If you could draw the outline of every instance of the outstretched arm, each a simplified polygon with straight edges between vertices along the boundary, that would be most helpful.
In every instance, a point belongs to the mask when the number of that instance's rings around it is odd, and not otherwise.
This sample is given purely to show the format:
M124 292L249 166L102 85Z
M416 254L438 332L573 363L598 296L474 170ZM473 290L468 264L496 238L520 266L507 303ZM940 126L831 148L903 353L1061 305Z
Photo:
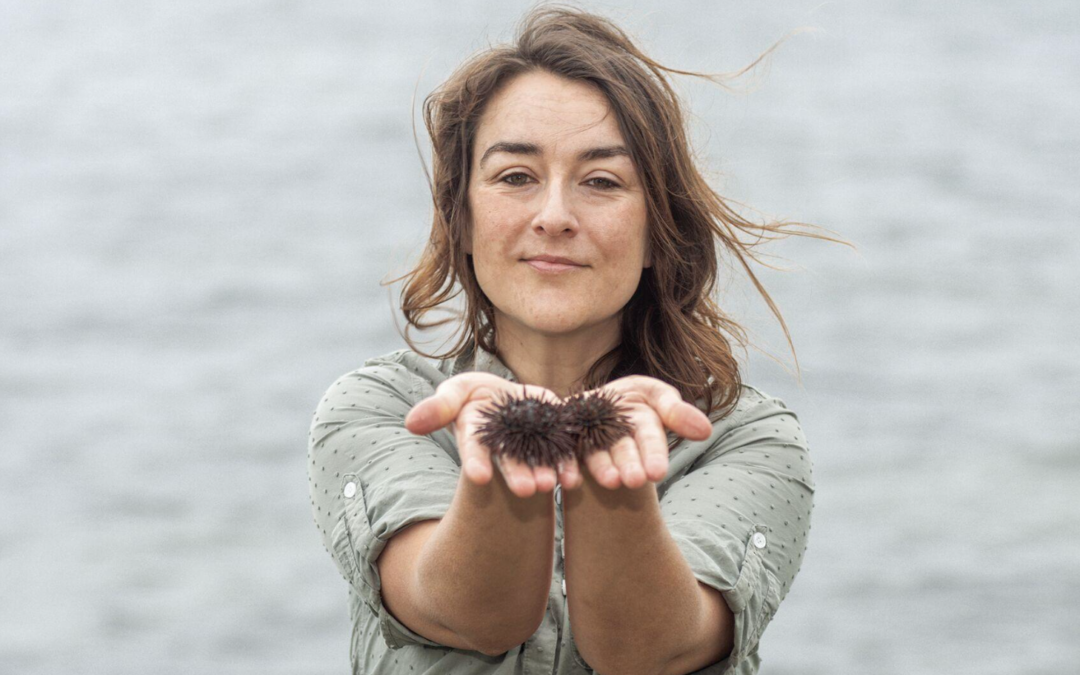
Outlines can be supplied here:
M555 517L552 490L557 476L551 467L531 468L506 458L496 464L477 439L478 410L490 404L493 392L517 387L491 374L469 372L447 380L438 387L435 395L416 404L405 419L406 428L414 434L427 434L453 423L463 470L452 504L443 518L415 539L407 540L387 561L393 570L390 582L391 610L404 615L397 618L443 634L448 631L462 639L466 645L490 655L500 654L528 639L544 619L553 570ZM555 399L554 394L534 387L534 392Z
M665 428L694 439L706 439L713 430L707 416L683 400L675 388L654 378L632 376L609 383L606 388L619 394L634 431L607 450L586 456L583 488L566 492L565 525L565 558L568 610L576 644L585 660L602 672L635 673L662 675L689 673L720 660L731 652L734 639L733 615L718 591L699 582L662 519L655 483L666 475L668 446Z
M733 616L718 591L697 581L662 519L654 482L647 482L643 487L610 489L598 484L589 472L582 472L586 479L581 488L564 492L565 562L568 610L575 641L584 659L599 672L657 675L672 675L694 672L727 656L733 645Z

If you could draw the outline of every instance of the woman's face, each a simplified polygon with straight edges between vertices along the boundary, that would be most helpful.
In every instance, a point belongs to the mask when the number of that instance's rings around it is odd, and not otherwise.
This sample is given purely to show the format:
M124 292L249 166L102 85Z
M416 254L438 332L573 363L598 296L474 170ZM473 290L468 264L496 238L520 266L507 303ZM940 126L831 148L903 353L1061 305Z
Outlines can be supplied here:
M466 243L481 288L494 305L499 326L510 320L520 328L551 336L581 331L616 318L637 289L643 268L652 265L648 255L646 201L629 150L606 98L592 85L541 72L529 72L510 81L487 105L476 133L468 194L472 223L471 242ZM529 260L545 255L568 259L572 266Z

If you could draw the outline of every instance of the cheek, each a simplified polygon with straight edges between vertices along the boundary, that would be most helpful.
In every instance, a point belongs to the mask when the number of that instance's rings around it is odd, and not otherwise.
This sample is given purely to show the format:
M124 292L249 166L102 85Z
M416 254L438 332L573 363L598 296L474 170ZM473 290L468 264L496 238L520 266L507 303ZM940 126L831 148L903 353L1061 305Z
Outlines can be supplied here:
M647 249L647 234L645 226L637 219L638 214L630 212L626 217L613 222L610 227L604 230L602 246L605 252L605 258L611 263L621 267L641 266L645 261L645 253Z

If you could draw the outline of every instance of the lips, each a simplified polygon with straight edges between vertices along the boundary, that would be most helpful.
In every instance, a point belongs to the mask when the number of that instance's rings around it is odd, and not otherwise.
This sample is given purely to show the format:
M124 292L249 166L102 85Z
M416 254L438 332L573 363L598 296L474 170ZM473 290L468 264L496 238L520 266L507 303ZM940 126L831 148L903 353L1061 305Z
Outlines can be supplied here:
M535 258L522 260L527 264L542 274L556 274L585 269L586 266L581 265L571 262L562 262L570 259L549 256L540 256Z
M576 266L584 266L571 259L563 257L547 255L546 254L532 257L524 260L527 262L532 262L534 261Z
M532 268L540 272L550 273L567 272L571 270L580 270L585 268L579 265L566 265L561 262L550 262L543 260L532 259L524 261Z

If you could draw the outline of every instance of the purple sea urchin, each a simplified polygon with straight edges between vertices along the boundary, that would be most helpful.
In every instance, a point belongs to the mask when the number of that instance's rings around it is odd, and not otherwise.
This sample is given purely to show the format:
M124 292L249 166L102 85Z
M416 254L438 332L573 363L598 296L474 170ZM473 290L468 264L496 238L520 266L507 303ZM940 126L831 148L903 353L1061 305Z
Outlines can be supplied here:
M607 390L602 389L590 394L583 392L576 393L565 400L562 408L562 425L576 440L576 456L582 464L590 454L597 451L610 449L616 441L634 432L634 426L623 412L624 408L617 406L622 397Z
M522 396L518 397L505 391L496 394L494 407L482 410L481 414L487 421L478 428L479 441L495 455L505 455L534 467L538 465L556 467L559 462L574 456L576 439L562 423L562 406L558 403L546 401L540 396L533 397L526 394L523 386Z

